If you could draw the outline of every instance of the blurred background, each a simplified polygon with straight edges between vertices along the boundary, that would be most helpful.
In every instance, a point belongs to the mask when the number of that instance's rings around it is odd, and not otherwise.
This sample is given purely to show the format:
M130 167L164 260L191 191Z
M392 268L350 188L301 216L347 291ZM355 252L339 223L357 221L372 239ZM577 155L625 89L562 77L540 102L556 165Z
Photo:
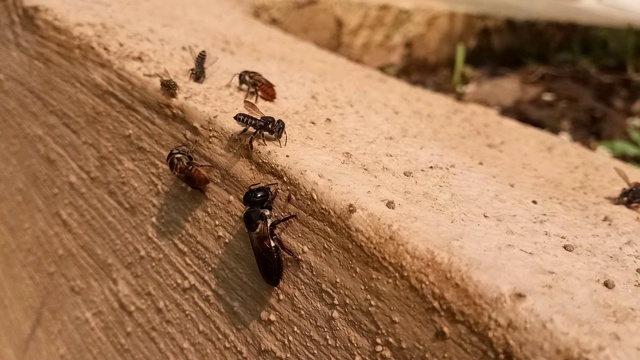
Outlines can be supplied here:
M326 49L414 84L454 97L460 101L478 103L494 108L503 115L545 130L589 148L640 166L640 1L634 0L398 0L309 0L259 1L254 14L260 19Z

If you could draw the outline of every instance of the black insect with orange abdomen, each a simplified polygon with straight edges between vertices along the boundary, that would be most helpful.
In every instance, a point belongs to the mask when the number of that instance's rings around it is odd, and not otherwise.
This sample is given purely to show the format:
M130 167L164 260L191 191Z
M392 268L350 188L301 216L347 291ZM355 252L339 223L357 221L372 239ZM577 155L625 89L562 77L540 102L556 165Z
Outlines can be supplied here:
M255 93L255 98L254 102L258 102L258 97L262 97L265 101L274 101L276 98L276 94L275 85L273 84L258 72L246 70L234 75L229 82L230 84L237 75L239 78L239 87L241 90L243 85L247 87L247 91L244 99L246 100L250 93Z
M205 194L205 189L210 181L208 175L199 168L204 167L214 167L211 165L197 163L191 154L195 148L196 142L190 147L187 145L180 145L172 149L169 153L166 160L171 171L188 186Z

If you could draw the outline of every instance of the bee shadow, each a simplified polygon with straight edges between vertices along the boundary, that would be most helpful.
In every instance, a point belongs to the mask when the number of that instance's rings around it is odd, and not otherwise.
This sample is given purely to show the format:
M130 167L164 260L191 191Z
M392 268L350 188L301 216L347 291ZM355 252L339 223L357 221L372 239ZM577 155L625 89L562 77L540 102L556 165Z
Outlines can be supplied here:
M197 191L189 190L187 185L175 177L168 190L165 194L163 202L159 209L154 226L158 235L164 238L171 238L180 233L191 214L207 200L207 196Z
M229 162L232 168L236 164L242 159L253 159L253 152L249 150L248 139L251 134L243 134L238 137L237 133L230 135L225 144L224 149L227 153L231 154Z
M615 205L620 205L619 202L619 197L617 196L606 196L603 198L612 204Z
M213 272L217 282L215 294L220 297L219 301L225 309L229 319L238 327L247 327L252 323L260 318L262 312L267 306L271 297L276 290L264 282L259 272L247 233L243 226L238 226L230 241L225 246L220 256L220 260Z

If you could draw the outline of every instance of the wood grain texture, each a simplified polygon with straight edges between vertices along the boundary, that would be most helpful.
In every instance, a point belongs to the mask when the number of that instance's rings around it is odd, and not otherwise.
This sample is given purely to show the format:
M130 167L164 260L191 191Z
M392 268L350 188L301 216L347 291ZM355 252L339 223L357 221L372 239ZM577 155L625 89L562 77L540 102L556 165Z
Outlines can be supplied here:
M0 216L0 287L0 343L3 359L111 359L294 358L343 359L447 357L458 359L497 358L623 358L637 354L637 298L634 283L638 251L636 214L609 204L603 196L620 190L618 175L606 172L615 162L504 119L483 108L460 105L443 97L416 89L330 55L252 20L236 2L193 0L176 10L148 3L113 0L110 13L99 3L43 0L29 4L1 2L0 63L2 130L0 134ZM299 264L286 258L284 282L274 291L261 280L241 219L241 198L248 185L260 181L281 183L283 191L275 206L277 215L298 214L298 218L282 228L281 237L303 258ZM232 135L240 130L231 117L242 109L243 93L223 85L242 65L263 71L278 87L278 101L260 107L285 119L290 143L282 149L271 143L249 158ZM169 150L186 137L200 141L195 157L213 165L207 199L172 176L164 160ZM202 85L186 82L189 59L185 46L194 40L220 59ZM158 79L143 76L166 67L183 87L178 99L168 102L160 96ZM605 277L614 277L618 286L611 292L600 284ZM561 248L567 238L579 248L571 255ZM349 203L357 208L355 215L347 211ZM601 220L607 214L615 227ZM217 21L202 21L218 13ZM384 205L394 199L394 211Z

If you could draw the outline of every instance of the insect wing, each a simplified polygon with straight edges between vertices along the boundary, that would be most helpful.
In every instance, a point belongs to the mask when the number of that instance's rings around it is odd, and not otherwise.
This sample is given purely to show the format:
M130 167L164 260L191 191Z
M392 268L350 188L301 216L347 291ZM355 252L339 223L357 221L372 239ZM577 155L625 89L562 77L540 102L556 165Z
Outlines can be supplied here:
M205 67L205 69L207 69L212 65L216 63L219 59L217 56L212 56L210 55L208 59L207 64Z
M267 221L261 221L257 231L249 233L252 249L261 275L266 283L274 287L278 286L283 274L283 263L281 254L279 248L273 245L269 233L268 225Z
M247 111L252 115L256 117L261 118L265 116L255 104L248 100L244 100L244 106Z
M271 87L276 87L272 83L260 74L259 73L255 73L254 76L254 80L259 83L267 85Z
M631 186L631 182L630 182L628 177L624 171L618 168L613 167L615 168L614 169L617 173L623 180L627 185L627 186Z
M192 47L189 44L188 48L190 55L192 58L193 62L197 61L196 60L196 56L194 51Z
M166 75L166 79L172 79L172 77L168 70L165 67L164 70L162 77L161 75L162 80L163 78L164 80Z

